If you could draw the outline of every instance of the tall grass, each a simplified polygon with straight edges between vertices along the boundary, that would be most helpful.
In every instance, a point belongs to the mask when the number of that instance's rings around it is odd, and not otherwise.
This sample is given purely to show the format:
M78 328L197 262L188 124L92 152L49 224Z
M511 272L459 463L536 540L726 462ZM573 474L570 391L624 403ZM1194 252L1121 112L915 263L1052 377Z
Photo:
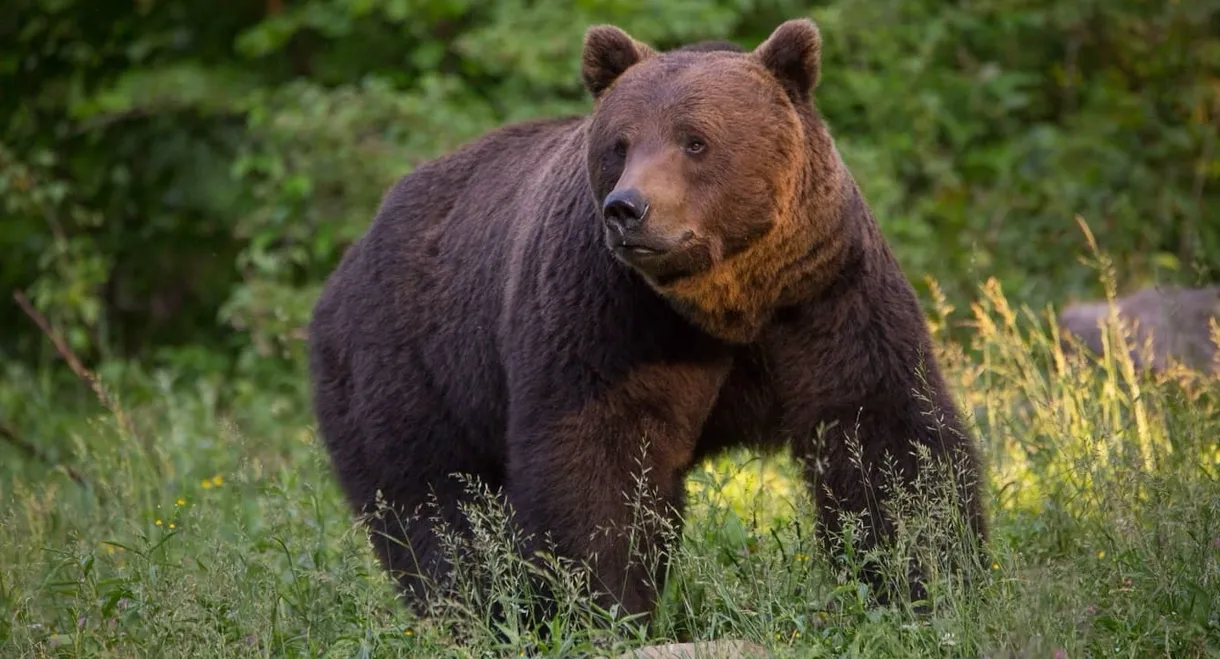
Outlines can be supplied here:
M930 612L920 613L908 601L874 609L852 575L865 559L899 567L908 557L944 561L925 539L943 516L923 489L903 499L899 542L879 556L828 557L812 534L814 513L792 460L736 453L698 468L689 480L690 506L657 618L649 629L595 607L583 594L579 566L559 565L548 571L560 606L546 638L533 638L514 612L525 610L532 567L507 551L505 512L492 504L468 510L478 534L462 550L475 556L456 577L465 597L441 604L432 618L415 619L401 607L338 490L311 425L303 389L287 392L134 373L119 379L129 423L118 424L113 414L74 415L57 407L32 375L10 368L5 395L47 415L20 428L27 436L65 448L76 475L4 451L0 481L0 654L7 657L416 656L610 656L642 645L673 640L743 638L765 645L777 656L1220 657L1220 390L1215 379L1180 368L1161 374L1137 373L1125 350L1111 350L1095 361L1078 349L1065 351L1047 313L1012 308L996 282L986 282L963 320L932 287L937 309L930 319L948 375L981 443L988 465L986 488L992 529L990 557L968 588L932 569ZM948 328L959 321L972 325L970 345L951 343ZM483 614L493 609L509 612L496 627ZM1117 346L1122 327L1114 323L1106 346Z

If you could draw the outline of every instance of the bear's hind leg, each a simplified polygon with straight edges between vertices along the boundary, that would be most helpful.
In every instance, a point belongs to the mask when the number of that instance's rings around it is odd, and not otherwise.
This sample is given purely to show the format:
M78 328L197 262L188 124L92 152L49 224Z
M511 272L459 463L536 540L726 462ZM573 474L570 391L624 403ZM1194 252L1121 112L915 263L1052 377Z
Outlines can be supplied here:
M397 582L410 607L422 614L437 594L447 594L453 554L469 542L470 525L462 508L465 503L483 504L477 496L483 492L497 493L503 484L503 469L499 460L472 448L472 440L463 434L461 426L446 419L430 399L402 396L392 405L370 405L350 423L337 428L328 428L332 433L349 432L356 436L353 441L335 443L334 451L342 485L355 511L362 516L370 532L370 541L382 565ZM447 544L446 538L457 540Z

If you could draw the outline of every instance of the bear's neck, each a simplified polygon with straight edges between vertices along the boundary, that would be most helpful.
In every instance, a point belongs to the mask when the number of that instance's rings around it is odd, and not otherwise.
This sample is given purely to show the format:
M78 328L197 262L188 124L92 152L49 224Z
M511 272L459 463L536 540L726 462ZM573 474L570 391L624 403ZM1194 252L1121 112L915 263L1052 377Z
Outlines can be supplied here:
M809 152L824 156L810 158L802 166L792 189L778 215L782 219L770 232L746 249L716 264L706 272L674 282L661 291L677 310L706 332L730 343L744 344L754 341L778 309L812 299L822 293L840 274L852 249L863 237L865 227L859 216L868 212L857 186L823 128L815 149Z

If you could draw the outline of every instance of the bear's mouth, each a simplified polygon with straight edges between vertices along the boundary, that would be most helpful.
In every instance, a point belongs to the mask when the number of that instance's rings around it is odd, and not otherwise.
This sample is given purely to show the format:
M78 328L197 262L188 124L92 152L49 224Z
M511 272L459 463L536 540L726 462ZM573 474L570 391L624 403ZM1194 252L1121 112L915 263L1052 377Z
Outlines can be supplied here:
M607 241L610 248L619 255L628 258L639 259L652 259L669 255L680 252L689 245L693 236L693 232L687 231L680 236L667 236L651 234L647 232L639 231L625 232L607 230Z
M632 236L626 236L609 231L608 240L610 248L621 256L635 258L644 258L660 256L672 252L675 246L671 244L664 244L660 241L650 240L645 236L636 235Z
M635 243L622 243L617 249L633 256L649 256L662 254L662 251L646 245Z
M620 261L638 271L659 286L669 285L675 281L701 272L712 266L712 255L707 245L700 241L689 230L676 239L640 233L623 235L609 230L605 239L610 252Z

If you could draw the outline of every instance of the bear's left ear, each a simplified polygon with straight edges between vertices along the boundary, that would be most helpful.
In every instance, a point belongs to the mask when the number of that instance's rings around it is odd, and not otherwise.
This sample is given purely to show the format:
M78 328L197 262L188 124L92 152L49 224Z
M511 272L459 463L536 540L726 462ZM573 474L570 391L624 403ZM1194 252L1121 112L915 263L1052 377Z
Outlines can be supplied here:
M755 49L754 54L760 61L776 78L796 102L808 100L810 92L817 86L820 73L820 33L815 23L807 19L794 19L783 23L761 44Z
M654 51L646 45L637 41L621 29L607 25L600 25L589 28L585 34L582 58L582 77L584 84L594 98L598 99L607 88L630 67L655 55Z

